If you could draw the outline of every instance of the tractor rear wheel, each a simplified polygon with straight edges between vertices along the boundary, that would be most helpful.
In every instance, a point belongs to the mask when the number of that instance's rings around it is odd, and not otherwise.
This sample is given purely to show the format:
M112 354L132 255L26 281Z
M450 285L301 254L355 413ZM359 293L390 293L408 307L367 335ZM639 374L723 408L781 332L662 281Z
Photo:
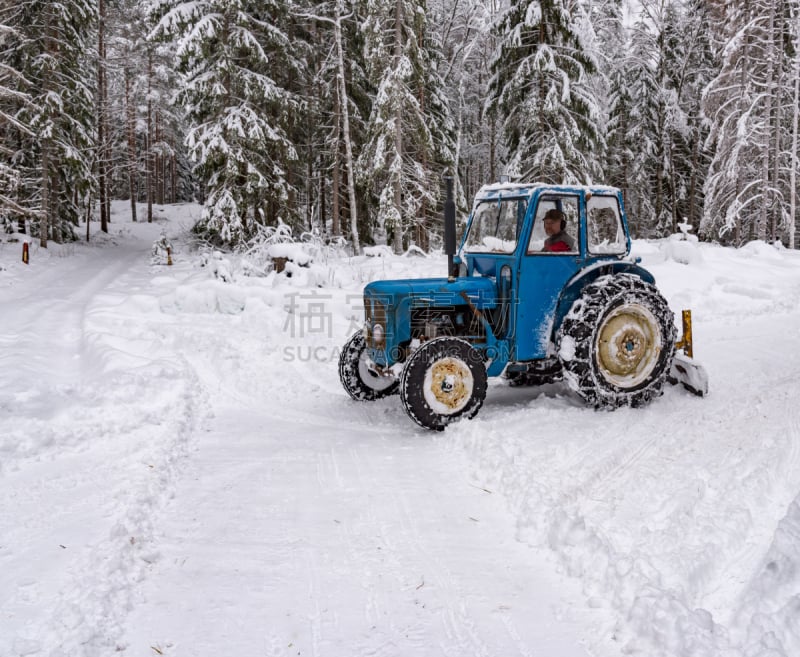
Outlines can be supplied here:
M674 356L676 330L672 313L666 301L654 286L633 275L619 274L599 278L584 289L582 296L573 303L558 332L559 358L562 364L567 385L593 407L613 409L622 406L640 407L660 394Z
M341 383L350 396L357 401L372 401L392 394L397 391L398 381L396 377L380 374L370 367L368 361L366 343L363 333L359 331L352 336L345 344L339 357L339 374Z
M422 427L441 431L450 423L460 418L472 418L477 414L484 400L487 387L487 373L481 354L467 342L458 338L442 337L425 342L409 358L403 370L400 381L400 394L402 403L409 417Z

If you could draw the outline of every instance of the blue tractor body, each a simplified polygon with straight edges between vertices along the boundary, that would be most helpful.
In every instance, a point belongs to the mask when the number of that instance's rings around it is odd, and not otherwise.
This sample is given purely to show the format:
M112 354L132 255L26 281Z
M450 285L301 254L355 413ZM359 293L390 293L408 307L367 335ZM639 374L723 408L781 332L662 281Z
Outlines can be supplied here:
M485 186L477 194L459 248L455 249L455 218L451 187L445 205L445 240L449 257L448 276L439 278L375 281L364 289L365 329L351 337L343 350L339 365L341 383L354 400L372 400L398 391L408 415L424 428L441 429L456 418L475 416L484 399L488 377L503 375L515 386L564 380L575 393L596 407L641 406L659 394L675 359L675 329L672 312L654 285L654 277L631 258L629 229L621 192L613 187L502 183ZM700 370L688 359L682 359L680 370Z
M367 314L365 327L370 358L378 367L386 368L404 360L413 339L428 339L447 334L463 337L485 355L489 377L500 375L508 364L543 359L553 355L555 333L584 286L603 275L627 271L652 284L654 277L630 258L630 240L621 192L612 188L600 187L497 184L483 187L478 193L456 259L462 275L446 278L379 281L368 284L363 292ZM577 250L572 253L546 253L528 247L535 241L534 228L546 209L565 205L566 199L570 199L579 223L574 226ZM512 248L507 243L500 253L473 243L474 251L466 244L477 210L485 205L510 204L517 220ZM590 252L587 228L587 199L602 198L608 204L617 204L620 235L624 236L614 254ZM384 339L374 341L374 328L377 323Z

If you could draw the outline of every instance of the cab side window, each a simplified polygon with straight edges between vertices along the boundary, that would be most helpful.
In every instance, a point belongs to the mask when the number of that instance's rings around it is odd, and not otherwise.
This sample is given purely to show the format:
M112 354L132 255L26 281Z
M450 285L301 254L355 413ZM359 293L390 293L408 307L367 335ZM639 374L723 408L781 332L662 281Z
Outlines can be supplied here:
M539 198L534 219L533 228L527 249L527 254L573 254L578 253L579 245L580 214L579 209L579 197L571 195L550 195ZM559 223L552 220L552 216L563 216L564 222L563 230ZM558 244L552 249L553 240L559 240ZM561 241L558 237L565 237ZM549 219L545 221L546 214ZM563 231L562 236L557 235Z
M588 251L592 254L624 254L627 249L627 242L622 224L618 201L616 196L609 196L593 195L587 202L587 213Z

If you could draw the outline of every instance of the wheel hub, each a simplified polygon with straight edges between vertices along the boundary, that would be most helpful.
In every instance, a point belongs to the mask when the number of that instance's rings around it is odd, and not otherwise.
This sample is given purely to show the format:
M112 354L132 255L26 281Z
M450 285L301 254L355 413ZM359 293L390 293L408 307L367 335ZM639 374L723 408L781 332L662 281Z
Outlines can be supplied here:
M661 339L657 320L650 310L638 304L628 304L620 307L611 312L602 323L598 333L596 354L599 367L604 377L612 383L624 387L632 387L646 379L657 363L661 348Z
M426 378L426 387L441 410L446 413L454 413L460 410L469 402L472 392L472 375L466 364L458 358L447 357L439 360L432 364Z

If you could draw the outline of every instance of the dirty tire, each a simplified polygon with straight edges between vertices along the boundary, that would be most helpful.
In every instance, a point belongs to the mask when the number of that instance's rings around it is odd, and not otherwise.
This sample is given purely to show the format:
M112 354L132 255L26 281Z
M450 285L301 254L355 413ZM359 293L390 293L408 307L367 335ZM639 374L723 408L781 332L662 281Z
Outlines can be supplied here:
M559 358L562 364L566 384L589 404L597 408L611 409L623 406L640 407L660 395L674 356L676 331L673 314L664 298L654 286L633 275L621 274L601 277L584 289L581 297L574 302L558 331Z
M352 399L359 401L371 401L396 393L399 383L396 378L379 376L367 367L367 358L366 343L363 333L359 331L352 336L345 344L339 357L339 375L341 383Z
M442 337L426 342L414 352L408 360L400 378L400 394L402 403L409 417L422 427L440 431L457 419L475 417L482 404L487 390L487 372L480 353L467 342L458 338Z

